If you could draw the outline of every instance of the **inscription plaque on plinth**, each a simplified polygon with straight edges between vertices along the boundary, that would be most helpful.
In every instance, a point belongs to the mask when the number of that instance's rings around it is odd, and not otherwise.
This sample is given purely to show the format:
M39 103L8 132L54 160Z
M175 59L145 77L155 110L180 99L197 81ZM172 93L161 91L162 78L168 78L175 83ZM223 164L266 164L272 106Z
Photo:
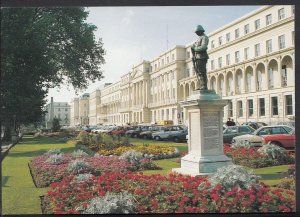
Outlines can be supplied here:
M219 112L202 112L203 120L203 145L203 151L204 153L210 150L219 149L220 143L220 136L221 138L220 131L220 121Z
M209 175L216 172L217 169L223 166L232 164L231 159L224 155L223 144L223 128L222 113L223 107L229 102L226 100L222 100L221 97L214 93L210 92L198 95L192 95L189 101L183 102L181 103L186 109L188 113L188 118L189 140L188 142L189 150L188 154L181 159L181 168L175 168L171 171L194 176L201 175Z

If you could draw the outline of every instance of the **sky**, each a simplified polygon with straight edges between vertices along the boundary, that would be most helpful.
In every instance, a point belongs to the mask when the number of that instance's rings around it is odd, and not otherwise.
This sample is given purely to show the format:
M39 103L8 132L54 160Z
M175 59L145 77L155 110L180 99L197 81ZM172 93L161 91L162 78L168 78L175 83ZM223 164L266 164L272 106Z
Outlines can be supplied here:
M84 93L90 93L104 83L113 83L119 81L121 76L129 72L133 66L137 65L144 60L150 61L169 49L177 45L188 45L198 38L194 33L195 28L199 23L203 26L207 34L243 16L261 6L183 6L149 7L141 6L139 7L88 7L89 15L86 22L93 24L98 27L95 33L96 41L101 37L106 51L105 60L106 63L102 66L104 78L89 85L88 89L81 91L76 94L72 86L63 85L60 89L56 88L51 88L46 99L49 103L51 96L57 102L70 102L72 98L80 96Z

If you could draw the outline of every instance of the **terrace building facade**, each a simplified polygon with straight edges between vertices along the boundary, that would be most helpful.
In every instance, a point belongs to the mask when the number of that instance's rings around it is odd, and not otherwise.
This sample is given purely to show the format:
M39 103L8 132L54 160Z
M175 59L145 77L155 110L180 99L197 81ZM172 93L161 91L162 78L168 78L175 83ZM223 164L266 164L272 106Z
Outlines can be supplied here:
M70 124L70 112L71 106L66 102L55 102L53 101L53 97L51 97L51 99L50 103L45 106L46 115L45 116L45 121L46 129L48 129L52 128L52 123L54 118L55 118L59 119L60 125L65 126L69 126Z
M229 117L240 123L251 121L259 121L271 124L288 121L295 118L295 75L294 64L295 60L294 47L294 6L289 5L277 6L264 6L209 34L209 45L208 50L209 58L207 66L208 72L208 88L214 90L224 98L229 100L229 104L224 109L224 123ZM90 125L103 124L152 123L162 120L173 120L175 124L187 124L186 110L181 107L180 102L186 100L199 86L193 67L191 49L191 44L186 46L178 45L167 51L150 61L144 61L133 67L131 71L123 75L120 80L90 94L88 116ZM75 101L71 106L76 105Z

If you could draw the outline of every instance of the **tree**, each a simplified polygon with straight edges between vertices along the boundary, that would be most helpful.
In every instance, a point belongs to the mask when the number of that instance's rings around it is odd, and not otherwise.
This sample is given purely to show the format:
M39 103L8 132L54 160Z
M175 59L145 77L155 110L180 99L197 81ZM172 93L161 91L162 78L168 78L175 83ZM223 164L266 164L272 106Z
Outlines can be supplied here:
M52 124L52 128L53 132L58 132L59 131L61 127L59 121L59 119L57 118L53 118Z
M39 122L43 114L42 109L45 103L44 99L47 94L49 88L59 86L64 83L72 85L77 90L86 88L90 81L100 80L103 76L101 67L104 62L104 58L105 52L100 38L97 42L94 35L96 27L85 22L88 12L83 8L74 7L72 8L1 8L1 61L0 106L1 114L0 121L8 128L12 127L14 117L17 124L32 123Z

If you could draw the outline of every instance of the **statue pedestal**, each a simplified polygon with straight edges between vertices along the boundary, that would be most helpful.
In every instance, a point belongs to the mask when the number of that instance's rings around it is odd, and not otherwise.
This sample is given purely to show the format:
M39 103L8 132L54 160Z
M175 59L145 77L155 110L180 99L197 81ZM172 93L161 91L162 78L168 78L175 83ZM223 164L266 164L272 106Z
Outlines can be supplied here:
M215 172L220 167L232 164L232 160L224 155L223 144L223 107L228 104L228 100L222 100L220 96L213 91L207 90L196 90L186 101L181 103L187 110L188 114L188 129L189 133L188 144L188 154L181 159L181 168L175 168L171 171L193 176L202 175L209 175Z

